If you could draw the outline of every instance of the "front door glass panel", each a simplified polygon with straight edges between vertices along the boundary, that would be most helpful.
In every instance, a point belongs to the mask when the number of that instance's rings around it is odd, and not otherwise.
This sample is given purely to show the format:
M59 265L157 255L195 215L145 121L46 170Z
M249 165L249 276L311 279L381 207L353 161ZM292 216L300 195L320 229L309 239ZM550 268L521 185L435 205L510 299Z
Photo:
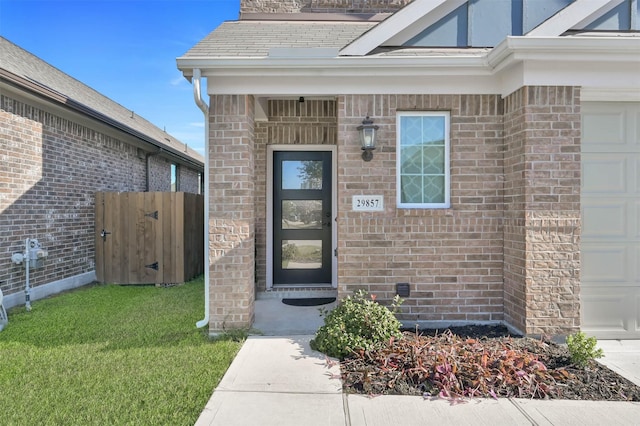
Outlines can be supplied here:
M322 200L282 200L282 229L322 229L322 213L323 205Z
M322 240L282 240L282 269L322 269Z
M323 161L304 160L302 161L282 161L282 189L286 190L295 189L302 189L321 190L323 182Z
M332 193L332 153L328 151L274 151L273 218L273 285L285 284L290 285L331 284L332 274Z

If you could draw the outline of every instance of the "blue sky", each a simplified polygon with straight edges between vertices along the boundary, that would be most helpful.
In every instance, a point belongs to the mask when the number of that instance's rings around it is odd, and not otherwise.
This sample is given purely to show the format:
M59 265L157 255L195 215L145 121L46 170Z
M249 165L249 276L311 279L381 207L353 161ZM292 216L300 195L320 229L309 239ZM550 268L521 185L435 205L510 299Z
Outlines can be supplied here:
M203 154L204 144L204 117L193 101L192 86L177 69L175 60L224 21L238 19L239 0L0 0L0 35L136 113Z

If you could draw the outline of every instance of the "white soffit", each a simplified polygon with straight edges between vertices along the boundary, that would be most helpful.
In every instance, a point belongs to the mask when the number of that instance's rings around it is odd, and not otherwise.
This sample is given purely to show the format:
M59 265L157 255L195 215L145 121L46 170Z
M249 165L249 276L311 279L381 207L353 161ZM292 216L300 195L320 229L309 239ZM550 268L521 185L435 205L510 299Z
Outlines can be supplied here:
M411 38L410 34L416 35L426 27L434 23L439 19L440 15L444 16L468 0L415 0L386 19L352 42L340 51L340 55L345 56L363 56L392 39L400 33L402 33L401 39L407 40ZM432 20L429 16L433 11L437 11L438 18Z
M526 36L558 36L575 27L581 27L589 24L602 16L623 2L625 0L577 0L569 5L541 24L527 33Z

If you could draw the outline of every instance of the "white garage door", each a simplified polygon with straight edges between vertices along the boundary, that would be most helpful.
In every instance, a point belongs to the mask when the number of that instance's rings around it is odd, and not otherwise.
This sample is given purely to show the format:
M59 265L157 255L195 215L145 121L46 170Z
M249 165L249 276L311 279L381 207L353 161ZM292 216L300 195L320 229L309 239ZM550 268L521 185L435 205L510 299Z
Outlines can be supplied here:
M583 103L582 108L582 201L581 286L582 330L601 339L623 339L640 338L640 103L617 102L613 103Z

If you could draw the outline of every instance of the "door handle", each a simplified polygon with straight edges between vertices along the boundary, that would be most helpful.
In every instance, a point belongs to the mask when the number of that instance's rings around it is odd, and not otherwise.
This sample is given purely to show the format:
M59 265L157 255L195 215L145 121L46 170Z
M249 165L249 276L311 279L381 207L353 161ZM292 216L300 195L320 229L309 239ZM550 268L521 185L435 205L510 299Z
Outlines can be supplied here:
M102 236L103 241L107 241L106 240L107 235L111 234L111 232L108 232L104 229L103 228L100 234L101 238Z

